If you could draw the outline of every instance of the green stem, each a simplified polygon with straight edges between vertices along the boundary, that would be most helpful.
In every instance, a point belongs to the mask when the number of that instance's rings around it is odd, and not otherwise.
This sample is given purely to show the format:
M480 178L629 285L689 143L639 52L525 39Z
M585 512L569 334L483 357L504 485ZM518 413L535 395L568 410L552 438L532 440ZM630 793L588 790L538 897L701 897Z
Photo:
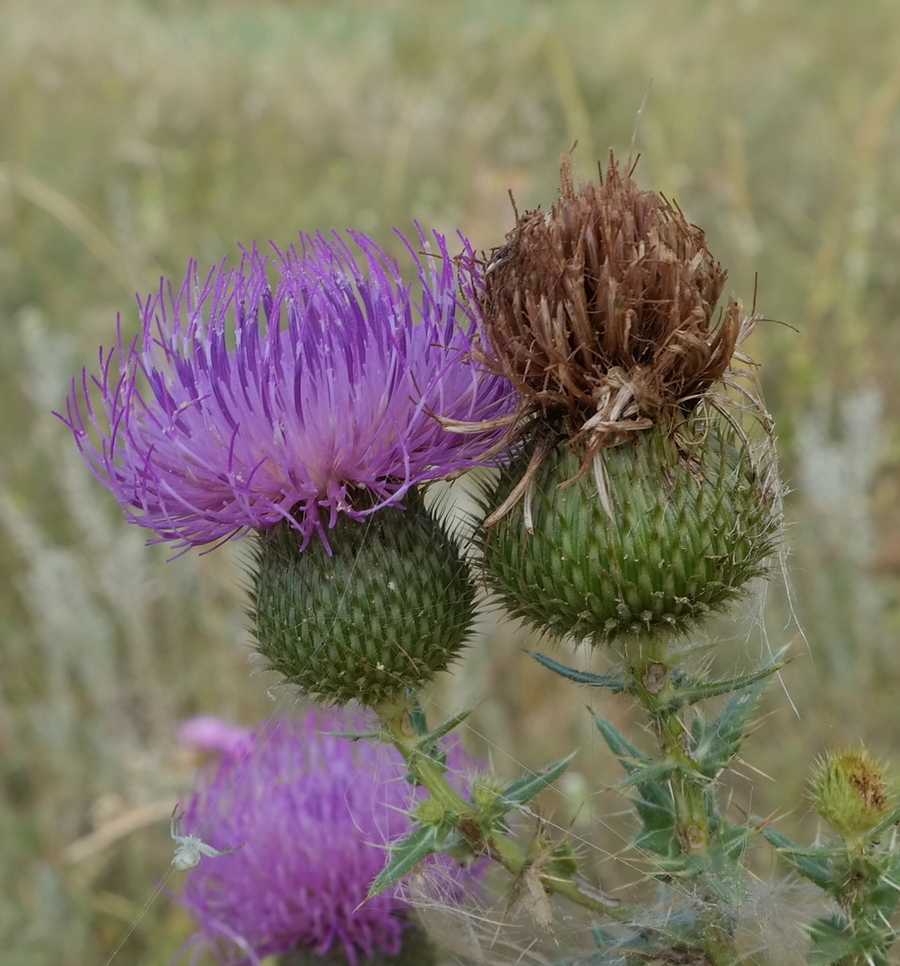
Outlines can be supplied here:
M839 875L843 888L839 901L845 912L852 932L867 937L866 949L840 960L841 966L871 966L878 963L887 963L893 934L891 930L883 927L887 925L877 897L878 890L884 887L888 870L886 862L873 845L860 843L854 844L846 843L847 850Z
M706 855L708 848L710 834L705 795L708 780L699 771L689 752L691 736L678 711L672 710L672 699L676 690L672 680L672 672L679 658L665 639L657 638L643 643L639 652L631 661L630 670L631 685L626 689L641 702L649 716L664 757L676 766L670 781L674 802L676 821L676 832L681 850L687 854Z
M654 722L663 754L678 765L670 781L675 806L676 828L680 846L685 853L706 855L709 843L709 828L705 797L705 777L698 775L695 766L685 750L690 737L677 713L669 711L659 711Z
M675 767L669 780L675 815L675 833L680 849L684 854L705 857L709 851L711 836L706 796L708 781L690 755L691 737L673 700L676 690L671 674L680 658L666 639L656 638L642 643L637 655L630 655L630 685L625 689L640 701L651 720L663 757ZM718 966L731 966L736 960L736 950L726 917L718 901L704 891L700 898L708 903L707 912L703 915L701 929L703 948L709 961Z
M472 806L451 787L445 777L444 770L428 757L419 752L420 738L407 734L404 728L406 714L395 707L377 708L386 735L401 754L416 779L447 812L458 816L456 827L476 849L498 862L514 876L519 876L529 863L530 856L507 837L494 830L484 831ZM541 874L541 882L547 892L558 894L581 906L618 920L629 921L635 916L635 910L623 905L611 907L584 893L571 880L548 874ZM472 836L472 829L478 829L476 836Z

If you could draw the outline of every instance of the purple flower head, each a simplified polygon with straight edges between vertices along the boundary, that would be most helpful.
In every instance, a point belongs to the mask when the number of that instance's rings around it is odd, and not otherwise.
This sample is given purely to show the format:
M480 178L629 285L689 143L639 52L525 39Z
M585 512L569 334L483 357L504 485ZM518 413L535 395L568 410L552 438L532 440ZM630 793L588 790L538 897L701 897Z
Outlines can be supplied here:
M178 548L214 543L287 520L308 540L335 525L339 512L358 519L388 503L399 503L411 485L456 474L481 463L502 432L496 429L469 436L447 431L441 421L477 422L504 416L515 407L509 383L480 369L468 355L480 331L472 304L459 298L473 283L449 256L445 239L436 233L437 253L422 260L404 238L416 266L418 288L405 283L394 263L365 235L348 232L350 244L336 232L329 237L301 235L301 245L265 258L256 247L244 252L238 268L228 268L224 261L202 280L193 261L179 290L162 280L159 293L140 303L142 332L126 345L120 320L117 346L99 353L99 374L73 380L65 418L88 465L124 506L128 520L156 532L151 542L171 542ZM420 230L420 243L427 252L430 244Z
M402 836L409 826L408 812L424 794L405 781L406 767L393 747L337 737L323 732L356 730L364 723L345 713L318 709L301 720L275 719L251 734L253 745L243 760L228 756L199 774L197 786L181 824L184 834L196 835L215 849L244 846L230 855L203 859L187 876L181 901L200 928L188 943L198 949L206 946L226 966L247 966L296 949L324 957L329 951L342 952L351 966L381 954L398 955L405 925L402 915L410 907L393 891L363 903L370 885L387 861L385 845ZM466 882L472 883L473 872L462 870L442 855L431 861L449 881L449 895L459 895ZM454 775L474 764L457 745L450 749L448 762Z

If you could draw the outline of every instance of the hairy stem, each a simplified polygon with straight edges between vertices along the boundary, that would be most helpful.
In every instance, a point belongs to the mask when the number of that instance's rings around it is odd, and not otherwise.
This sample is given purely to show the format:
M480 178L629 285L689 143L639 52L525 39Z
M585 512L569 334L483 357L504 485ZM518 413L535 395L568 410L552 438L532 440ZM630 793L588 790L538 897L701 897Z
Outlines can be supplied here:
M650 719L664 760L675 766L669 781L674 805L676 838L681 853L704 858L709 852L711 834L707 804L708 780L691 756L691 736L673 699L676 692L672 674L680 656L665 638L653 638L644 642L628 656L629 684L625 689L642 704ZM736 958L736 949L728 921L729 917L717 899L703 891L697 896L706 904L701 926L703 949L710 963L716 966L731 966Z
M483 829L474 807L460 796L447 782L443 769L419 750L421 739L405 730L406 715L394 707L378 709L385 735L399 751L413 775L445 809L449 813L457 816L456 829L465 837L476 852L486 855L498 862L516 878L523 873L530 862L530 856L510 839L495 829ZM545 891L562 896L581 906L618 920L628 921L634 917L636 911L623 905L613 907L604 903L580 890L574 881L555 874L540 874L540 880Z

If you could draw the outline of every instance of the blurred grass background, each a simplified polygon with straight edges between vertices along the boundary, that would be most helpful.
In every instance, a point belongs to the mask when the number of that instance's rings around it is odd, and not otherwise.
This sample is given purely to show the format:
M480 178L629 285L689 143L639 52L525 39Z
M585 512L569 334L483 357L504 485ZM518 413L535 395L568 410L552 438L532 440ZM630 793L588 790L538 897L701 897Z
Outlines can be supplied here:
M521 211L555 199L559 156L577 140L576 165L588 177L611 147L627 156L643 102L635 143L639 181L671 197L704 229L738 296L768 317L747 348L763 365L763 381L782 441L795 605L808 647L790 623L786 595L774 586L766 622L774 646L794 638L797 659L783 675L800 720L777 685L745 758L772 778L734 789L741 808L788 813L781 828L816 831L800 798L809 764L826 746L861 739L900 762L898 575L900 571L900 380L895 376L900 347L900 20L894 0L504 0L292 0L0 0L0 509L0 950L8 966L102 965L150 897L171 856L164 817L192 776L173 739L178 720L202 710L249 723L271 712L270 681L249 666L238 553L227 549L166 564L88 473L51 410L62 408L69 378L113 340L116 311L136 331L133 293L154 291L161 273L180 279L189 256L208 266L255 239L289 245L298 229L360 228L399 255L391 226L464 230L479 248L498 246L513 223L508 188ZM615 764L592 735L587 703L616 719L628 713L609 699L557 686L522 653L523 634L505 626L489 631L442 694L443 707L480 699L472 742L501 771L540 766L580 742L586 750L567 789L577 799L580 773L598 790L618 779ZM152 903L115 961L166 964L192 927L163 896ZM623 800L608 792L591 797L576 822L610 853L620 849L622 830L606 824ZM726 666L749 661L762 645L750 611L727 625ZM609 861L600 863L606 885L622 884ZM577 811L560 802L554 818L567 823Z

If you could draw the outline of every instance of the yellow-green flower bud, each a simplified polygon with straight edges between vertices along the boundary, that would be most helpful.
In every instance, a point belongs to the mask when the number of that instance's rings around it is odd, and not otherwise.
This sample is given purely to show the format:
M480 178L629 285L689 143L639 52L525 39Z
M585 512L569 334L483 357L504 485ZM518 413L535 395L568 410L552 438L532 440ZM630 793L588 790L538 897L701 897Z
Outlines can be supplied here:
M473 788L473 802L483 811L487 812L494 808L501 799L502 793L502 785L488 776L483 776L476 781Z
M849 843L858 842L888 814L894 805L895 795L880 763L864 751L847 750L842 752L830 754L818 765L812 779L812 799L817 812Z
M417 823L424 826L434 826L439 825L444 818L446 811L443 805L434 799L428 798L421 802L417 807L414 814L414 818Z
M565 878L570 878L578 872L578 860L574 850L566 840L558 845L552 852L546 869L553 874Z

